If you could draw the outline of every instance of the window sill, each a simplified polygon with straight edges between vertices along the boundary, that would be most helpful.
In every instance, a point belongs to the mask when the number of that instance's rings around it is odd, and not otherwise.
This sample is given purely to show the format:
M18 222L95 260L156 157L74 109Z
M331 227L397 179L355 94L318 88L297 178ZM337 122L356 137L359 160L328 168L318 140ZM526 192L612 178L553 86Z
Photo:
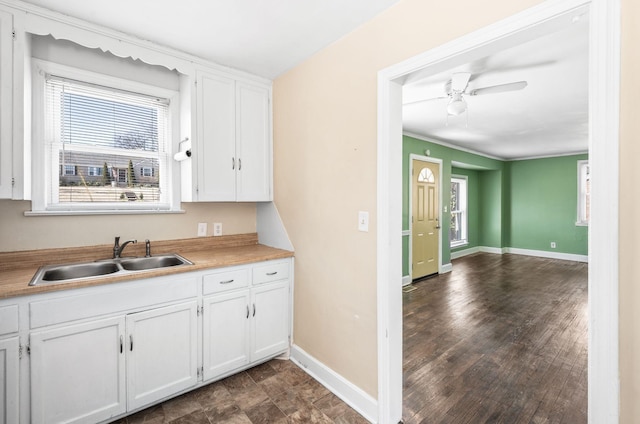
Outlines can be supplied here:
M146 210L143 209L139 210L62 210L40 211L24 211L24 217L59 216L105 215L147 215L170 214L182 214L186 212L183 210Z
M587 222L576 222L575 225L576 226L588 227L589 225L589 223Z

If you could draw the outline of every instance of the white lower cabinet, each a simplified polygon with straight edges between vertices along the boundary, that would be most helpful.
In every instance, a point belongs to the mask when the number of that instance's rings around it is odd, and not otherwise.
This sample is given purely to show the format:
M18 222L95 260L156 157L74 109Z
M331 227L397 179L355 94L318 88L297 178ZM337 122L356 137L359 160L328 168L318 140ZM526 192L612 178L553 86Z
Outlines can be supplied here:
M290 258L186 274L182 277L160 277L108 286L101 286L26 297L0 307L0 424L26 423L104 423L241 370L287 351L290 344L291 322L291 280L293 262ZM21 368L20 345L28 339L28 349L23 349L22 361L30 361ZM22 383L30 390L18 391ZM19 315L20 308L29 311Z
M289 345L289 285L287 280L276 283L266 284L253 289L252 300L251 339L251 361L257 361L279 353L287 349Z
M0 424L12 424L18 422L18 412L19 408L18 401L19 347L19 340L17 336L5 339L0 339Z
M31 333L31 407L33 423L95 423L117 416L196 385L197 381L197 301L188 302L131 314Z
M204 381L209 380L239 368L247 364L254 363L286 351L289 346L290 322L290 286L288 278L289 261L272 263L263 267L254 267L252 271L253 277L251 285L243 280L243 276L238 270L234 273L226 272L205 276L204 293L213 292L213 295L204 297L203 306L203 351ZM265 279L261 274L268 275Z
M98 422L126 412L125 349L124 343L125 329L125 317L121 316L31 333L30 339L31 351L31 423L83 423Z
M249 340L249 322L250 312L249 308L250 298L249 290L240 290L242 291L207 297L203 301L203 330L204 334L203 357L204 380L208 380L250 363Z
M127 390L128 410L133 410L191 387L197 385L197 358L197 302L195 301L127 315L126 322L128 344L127 359Z

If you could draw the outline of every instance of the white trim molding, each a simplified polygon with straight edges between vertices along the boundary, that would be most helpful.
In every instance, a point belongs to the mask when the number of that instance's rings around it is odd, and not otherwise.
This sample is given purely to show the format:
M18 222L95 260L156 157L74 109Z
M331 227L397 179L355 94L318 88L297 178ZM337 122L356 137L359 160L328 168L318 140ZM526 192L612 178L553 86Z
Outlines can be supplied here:
M371 423L377 423L378 406L377 400L313 357L298 346L294 344L291 349L291 360L298 366L355 410Z
M479 246L475 246L475 247L468 248L463 250L459 250L454 252L451 252L450 256L451 260L457 259L466 256L477 253L481 251Z
M402 277L402 286L404 286L408 285L412 283L412 279L410 275L406 275Z

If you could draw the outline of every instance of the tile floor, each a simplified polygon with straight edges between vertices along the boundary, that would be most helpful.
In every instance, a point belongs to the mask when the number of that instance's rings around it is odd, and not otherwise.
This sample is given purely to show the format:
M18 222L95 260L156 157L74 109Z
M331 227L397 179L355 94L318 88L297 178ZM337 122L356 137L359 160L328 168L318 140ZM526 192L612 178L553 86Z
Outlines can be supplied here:
M369 422L290 361L274 359L268 362L147 409L114 422L118 424L159 424L163 423L180 424L260 424L273 423L277 424L310 423L365 424Z

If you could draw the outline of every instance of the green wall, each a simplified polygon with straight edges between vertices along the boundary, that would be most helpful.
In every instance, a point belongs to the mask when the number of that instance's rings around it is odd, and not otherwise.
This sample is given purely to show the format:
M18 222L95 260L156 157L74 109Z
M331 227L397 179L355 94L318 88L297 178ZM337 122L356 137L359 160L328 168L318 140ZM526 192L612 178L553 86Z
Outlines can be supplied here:
M496 160L417 139L407 136L403 136L403 230L409 230L410 162L410 153L425 156L428 149L430 157L442 160L442 179L449 182L452 174L468 176L468 244L455 249L449 247L448 231L443 231L442 252L442 263L449 263L452 252L480 246L499 248L509 247L534 250L587 255L587 227L575 225L577 205L577 161L589 158L587 154L542 159L511 161ZM447 184L443 184L443 207L441 211L443 228L447 228L450 220ZM409 275L408 255L409 251L408 236L403 236L403 275ZM557 243L557 249L550 249L551 240ZM461 166L453 166L452 161ZM443 212L446 204L448 212Z
M510 162L510 174L511 190L510 194L511 220L507 229L507 246L527 249L587 255L588 226L575 226L577 216L577 160L587 160L587 155L570 156ZM551 249L550 242L556 242L557 248Z

